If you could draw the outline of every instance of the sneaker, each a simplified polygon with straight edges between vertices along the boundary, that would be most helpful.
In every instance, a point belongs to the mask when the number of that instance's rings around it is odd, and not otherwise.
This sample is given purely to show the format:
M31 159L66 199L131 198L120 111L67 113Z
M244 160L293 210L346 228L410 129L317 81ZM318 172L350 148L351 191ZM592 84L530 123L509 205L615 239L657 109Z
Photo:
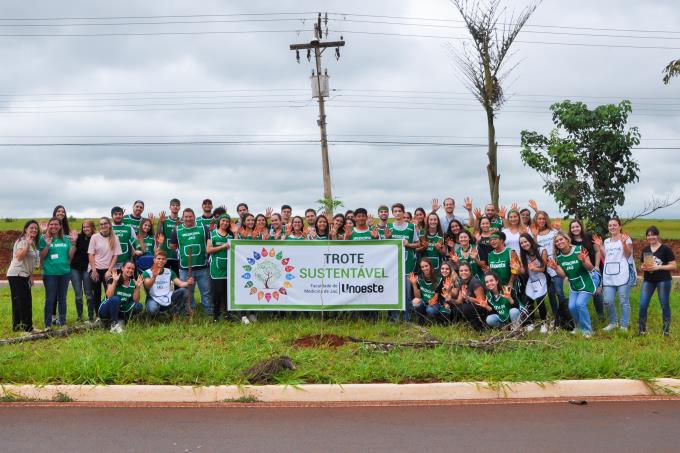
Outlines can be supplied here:
M580 332L579 331L579 330L575 328L576 329L571 330L570 333L570 334L574 335Z
M254 314L250 314L252 315L248 315L248 317L251 323L252 322L256 322L257 320L256 315Z
M110 332L115 333L119 333L119 334L123 332L123 326L122 328L121 322L114 322L111 327Z
M535 327L534 324L528 324L525 329L527 332L531 332L534 331Z
M583 336L583 338L588 339L592 338L592 333L584 333Z
M92 327L100 327L102 326L102 322L100 318L98 317L91 323Z
M647 331L645 330L639 330L638 332L638 336L645 336L647 335Z
M628 327L621 326L620 329L620 330L624 332L628 332Z
M249 317L243 316L241 319L242 324L250 324L250 320L247 318Z
M605 332L609 332L611 331L617 327L617 324L616 324L611 323L606 326L601 330Z
M540 333L544 334L548 333L548 328L546 324L542 324L540 328Z

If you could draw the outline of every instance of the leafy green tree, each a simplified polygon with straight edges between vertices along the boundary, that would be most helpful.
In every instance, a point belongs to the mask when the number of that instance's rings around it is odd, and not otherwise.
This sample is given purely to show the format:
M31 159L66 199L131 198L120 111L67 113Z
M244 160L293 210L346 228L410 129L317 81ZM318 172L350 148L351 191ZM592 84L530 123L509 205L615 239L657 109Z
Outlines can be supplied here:
M664 69L663 72L664 75L663 80L664 84L668 84L670 81L670 79L679 75L680 75L680 59L671 61Z
M254 268L253 273L254 278L258 280L263 284L265 289L271 289L274 287L272 285L277 282L282 275L281 267L278 264L271 261L262 261Z
M555 127L547 137L535 132L523 131L521 135L521 156L523 163L537 171L544 180L544 189L553 196L562 211L573 217L584 220L599 234L606 234L608 218L616 214L616 207L625 204L625 185L638 181L639 166L632 156L632 148L640 143L640 135L636 126L626 130L627 119L632 109L630 101L623 101L617 105L612 104L599 106L590 111L584 103L566 100L551 106Z

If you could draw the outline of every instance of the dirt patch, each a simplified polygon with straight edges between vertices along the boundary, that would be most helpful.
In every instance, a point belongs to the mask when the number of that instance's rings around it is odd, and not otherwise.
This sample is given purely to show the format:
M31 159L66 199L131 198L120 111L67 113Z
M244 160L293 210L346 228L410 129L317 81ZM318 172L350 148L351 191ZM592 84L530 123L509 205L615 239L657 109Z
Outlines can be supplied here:
M349 340L345 337L343 337L332 334L320 334L318 335L310 335L299 338L294 341L293 345L297 347L307 348L320 347L326 347L335 348L345 345Z

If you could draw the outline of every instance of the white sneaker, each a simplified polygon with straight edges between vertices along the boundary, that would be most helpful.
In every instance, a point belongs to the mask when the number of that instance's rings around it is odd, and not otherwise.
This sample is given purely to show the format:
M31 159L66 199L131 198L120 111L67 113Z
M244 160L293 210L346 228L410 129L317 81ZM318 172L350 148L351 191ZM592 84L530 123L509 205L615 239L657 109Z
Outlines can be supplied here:
M247 316L243 316L241 319L242 324L250 324L250 321Z
M117 323L113 323L112 328L111 326L110 332L115 333L119 333L119 334L123 332L123 328L120 322L115 322Z
M528 325L527 325L525 329L526 329L527 332L531 332L535 330L535 328L534 324L530 324Z
M250 315L248 315L248 317L251 323L252 322L256 322L257 320L256 315L252 314Z
M580 332L579 331L576 327L575 329L572 330L571 329L570 334L574 335Z
M601 330L605 332L609 332L611 331L617 327L617 324L609 323L606 327Z
M548 333L548 328L546 324L542 324L540 328L540 333L544 334Z
M92 327L97 327L97 328L102 326L102 322L100 318L98 316L92 323Z
M628 331L628 327L621 326L620 329L621 331L626 332Z

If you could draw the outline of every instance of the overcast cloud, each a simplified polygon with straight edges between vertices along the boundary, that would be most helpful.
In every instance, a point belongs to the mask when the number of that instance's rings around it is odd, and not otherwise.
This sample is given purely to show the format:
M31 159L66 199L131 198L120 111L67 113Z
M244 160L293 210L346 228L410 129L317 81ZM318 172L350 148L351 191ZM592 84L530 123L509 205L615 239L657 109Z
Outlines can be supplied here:
M278 22L56 27L0 27L0 34L195 32L249 30L300 30L280 33L146 36L54 37L0 37L0 143L63 143L234 140L318 140L317 105L310 100L309 81L312 66L303 55L298 66L288 44L312 40L312 21L295 20ZM297 213L316 205L322 194L319 145L314 143L291 146L267 145L178 145L51 147L1 147L0 217L47 216L56 204L66 205L69 214L93 216L107 213L113 204L129 207L134 199L144 199L150 212L166 209L170 198L179 197L185 206L200 208L200 201L207 196L233 213L238 202L247 201L253 213L288 202ZM405 20L331 16L329 40L343 35L347 43L338 62L329 51L324 58L334 92L327 106L330 139L485 143L485 116L465 89L445 47L447 42L460 49L460 40L355 34L349 31L465 36L460 29L360 23L346 19L401 22ZM680 78L667 87L661 84L661 70L669 60L680 57L680 34L636 33L637 36L676 36L672 39L615 38L522 33L518 40L556 42L669 47L675 49L641 49L516 43L514 61L520 63L505 87L510 100L496 122L500 144L517 144L523 128L548 133L552 126L548 105L561 99L584 100L591 106L631 98L634 111L628 125L639 127L645 147L680 147ZM478 205L488 201L484 147L433 147L333 144L330 151L334 194L349 208L364 206L374 211L381 204L403 201L409 210L427 205L433 196L473 197ZM299 1L167 1L159 2L21 1L3 1L2 18L146 16L321 11L460 20L449 0ZM582 0L569 1L544 0L528 24L538 25L677 31L680 15L676 1ZM641 182L628 188L623 215L639 208L649 197L680 192L678 150L636 150ZM500 148L501 200L503 204L535 198L553 214L558 208L543 191L541 178L521 163L518 148ZM92 23L101 21L70 19L56 22L0 20L0 24ZM168 21L229 20L234 17L154 19ZM680 217L680 205L659 213L661 217ZM565 30L571 33L634 34L586 30ZM115 19L107 22L150 22L146 19ZM518 9L527 3L519 0L507 2ZM561 31L555 28L526 28L533 31ZM278 18L300 19L301 13ZM457 22L428 22L456 26Z

